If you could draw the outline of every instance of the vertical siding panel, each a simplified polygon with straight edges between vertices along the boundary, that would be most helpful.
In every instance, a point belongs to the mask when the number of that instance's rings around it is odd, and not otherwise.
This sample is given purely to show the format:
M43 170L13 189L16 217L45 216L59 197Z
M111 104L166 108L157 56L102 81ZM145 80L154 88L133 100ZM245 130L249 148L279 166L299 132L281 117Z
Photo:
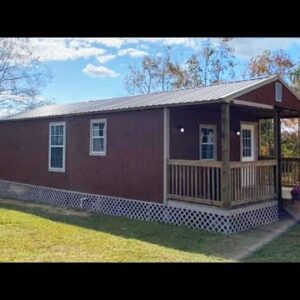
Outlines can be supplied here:
M176 187L175 189L175 193L177 196L179 192L178 185L179 185L178 180L178 165L175 165L175 184L176 182L175 187Z
M191 183L190 181L191 188L191 196L194 197L195 197L195 193L194 178L194 167L195 169L194 165L192 168L191 166L190 173Z
M196 167L194 168L195 176L195 196L198 197L198 175L197 177L198 173L198 168Z
M75 191L156 202L163 203L164 190L163 177L164 162L163 157L164 142L163 135L163 109L150 109L137 111L126 111L111 113L97 113L89 115L68 116L9 122L0 122L0 141L5 143L6 147L0 147L0 155L1 167L3 161L13 161L18 167L18 173L11 168L1 168L0 173L1 179L25 183L35 185ZM66 121L66 173L48 172L48 149L49 123ZM90 119L107 119L107 155L102 157L89 156ZM15 147L18 141L20 147ZM8 162L4 164L8 167Z

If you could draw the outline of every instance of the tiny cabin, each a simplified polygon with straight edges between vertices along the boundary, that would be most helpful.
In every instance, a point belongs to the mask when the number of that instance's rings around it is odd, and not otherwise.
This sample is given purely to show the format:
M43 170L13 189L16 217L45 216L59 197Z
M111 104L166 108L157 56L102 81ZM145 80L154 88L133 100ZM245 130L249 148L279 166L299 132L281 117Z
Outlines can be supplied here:
M151 94L69 104L49 105L4 118L0 120L0 196L37 201L47 198L52 193L60 191L65 196L56 196L66 199L76 194L82 207L84 199L99 196L98 202L114 203L115 214L146 218L144 214L155 206L158 213L155 220L188 225L192 218L192 226L217 231L234 232L277 220L281 202L281 153L280 119L300 117L300 100L279 76L262 78ZM260 119L274 119L275 157L263 160L259 155L259 123ZM236 221L237 214L249 213L244 221ZM134 203L132 207L139 206L137 214L126 203ZM208 221L204 213L216 216L214 220Z

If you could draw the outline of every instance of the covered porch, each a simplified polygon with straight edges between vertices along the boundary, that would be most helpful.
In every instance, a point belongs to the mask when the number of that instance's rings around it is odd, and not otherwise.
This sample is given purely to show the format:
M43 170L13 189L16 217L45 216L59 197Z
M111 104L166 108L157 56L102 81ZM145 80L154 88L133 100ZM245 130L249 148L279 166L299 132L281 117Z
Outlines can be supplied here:
M282 204L282 186L293 186L300 178L300 159L286 159L281 157L281 118L300 118L300 111L264 104L249 102L238 99L234 99L230 101L220 101L220 103L169 108L167 112L168 126L168 152L166 176L166 201L176 200L182 202L208 205L227 209L244 206L250 204L278 200L280 208ZM260 157L259 144L259 119L273 119L274 129L274 157Z
M229 167L229 178L223 178L227 175L222 175L222 162L207 162L188 160L169 160L170 184L170 191L168 195L168 199L192 202L217 206L228 208L244 204L258 202L276 198L276 182L275 178L276 172L276 161L272 160L268 161L242 162L230 162ZM224 185L222 191L222 181L228 181L229 195L225 194L226 191Z

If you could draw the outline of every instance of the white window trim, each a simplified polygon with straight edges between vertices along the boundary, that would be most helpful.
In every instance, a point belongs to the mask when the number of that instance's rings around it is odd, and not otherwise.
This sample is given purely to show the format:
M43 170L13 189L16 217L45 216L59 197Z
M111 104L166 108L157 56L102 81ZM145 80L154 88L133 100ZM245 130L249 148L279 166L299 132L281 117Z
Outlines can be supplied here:
M49 136L48 155L48 171L55 172L60 172L64 173L65 171L66 150L66 122L52 122L50 123L49 124ZM51 127L54 126L60 126L62 125L63 127L63 167L61 168L52 168L51 165L51 147L52 149L51 142ZM54 146L52 147L56 147L58 146Z
M217 127L216 125L206 124L200 124L199 131L199 142L200 152L199 150L200 156L200 160L215 161L217 158ZM214 131L214 158L212 159L202 159L202 147L201 130L202 128L213 129Z
M107 119L92 119L94 120L90 120L90 144L89 155L92 156L106 156L107 152ZM93 151L93 124L97 124L98 123L103 123L105 124L104 129L104 151Z
M241 122L240 125L240 161L246 161L244 162L251 161L256 161L256 154L257 140L256 142L257 136L257 123L247 122ZM243 148L242 143L242 129L251 130L253 135L252 137L251 144L251 151L252 155L249 157L243 157L243 153L242 152Z

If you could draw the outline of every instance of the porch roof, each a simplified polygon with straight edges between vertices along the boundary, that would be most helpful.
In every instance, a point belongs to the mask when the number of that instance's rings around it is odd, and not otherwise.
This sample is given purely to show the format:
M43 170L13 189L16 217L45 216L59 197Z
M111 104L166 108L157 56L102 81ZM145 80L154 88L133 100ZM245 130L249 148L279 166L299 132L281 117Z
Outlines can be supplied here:
M259 87L277 80L283 81L277 76L271 76L267 77L249 80L237 81L214 85L185 89L181 89L173 91L154 93L143 95L123 97L99 100L67 104L49 105L30 110L25 112L0 119L0 121L20 120L72 115L89 114L100 112L106 112L122 110L132 110L183 105L201 104L214 102L229 101L242 94L247 93Z

